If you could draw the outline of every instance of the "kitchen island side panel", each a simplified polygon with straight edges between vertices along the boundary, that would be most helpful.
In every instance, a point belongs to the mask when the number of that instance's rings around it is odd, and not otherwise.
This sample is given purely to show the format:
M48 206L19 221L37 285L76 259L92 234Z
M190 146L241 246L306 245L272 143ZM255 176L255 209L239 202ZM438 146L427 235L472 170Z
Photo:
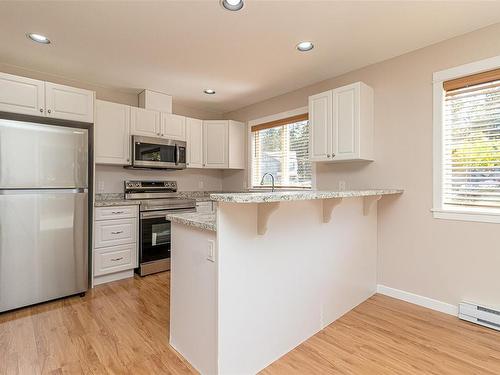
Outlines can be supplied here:
M323 223L322 200L282 202L269 218L267 232L263 235L257 235L257 204L219 203L217 228L218 258L218 374L247 374L256 373L374 294L376 289L377 237L376 204L365 217L363 213L363 198L349 198L344 200L334 209L330 223Z

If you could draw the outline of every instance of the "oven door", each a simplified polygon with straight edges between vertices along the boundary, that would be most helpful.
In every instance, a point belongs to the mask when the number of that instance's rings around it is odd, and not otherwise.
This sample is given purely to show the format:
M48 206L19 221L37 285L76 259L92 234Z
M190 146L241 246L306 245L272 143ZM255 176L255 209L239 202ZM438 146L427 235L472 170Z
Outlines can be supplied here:
M185 142L165 139L139 136L132 136L132 145L133 167L172 169L181 169L185 168L185 158L182 160L185 153Z
M152 211L140 212L140 247L139 262L142 264L170 258L171 248L171 222L165 218L168 213L190 212L194 212L196 209L183 209L181 210L170 210Z

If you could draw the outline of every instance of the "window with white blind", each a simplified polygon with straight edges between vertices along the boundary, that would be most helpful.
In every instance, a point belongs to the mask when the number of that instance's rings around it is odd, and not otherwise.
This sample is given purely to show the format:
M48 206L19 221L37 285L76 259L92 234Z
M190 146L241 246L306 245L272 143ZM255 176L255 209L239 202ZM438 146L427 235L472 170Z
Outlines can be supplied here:
M267 173L273 174L275 181L275 187L286 188L311 188L311 173L312 167L309 158L309 126L307 113L282 119L258 125L251 126L252 138L252 187L257 188L271 186L271 179L268 175L264 180L264 184L261 186L262 176Z
M461 213L466 213L467 217L443 217L455 219L500 222L500 68L479 73L446 80L439 82L441 95L440 101L441 111L439 118L441 130L434 134L439 134L439 155L437 168L439 185L434 192L440 195L435 198L435 211ZM484 216L473 218L475 213Z

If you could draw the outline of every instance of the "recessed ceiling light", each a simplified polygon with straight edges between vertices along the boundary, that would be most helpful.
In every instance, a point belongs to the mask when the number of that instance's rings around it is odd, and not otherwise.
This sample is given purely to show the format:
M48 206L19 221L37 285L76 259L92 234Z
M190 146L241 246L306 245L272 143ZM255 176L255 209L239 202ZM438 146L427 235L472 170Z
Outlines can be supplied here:
M215 90L211 89L205 89L204 92L206 94L212 95L215 94Z
M304 41L299 43L296 45L297 50L301 51L302 52L306 52L311 50L314 48L314 44L312 42L308 41Z
M223 8L230 11L238 11L242 9L244 5L244 1L242 0L220 0L220 3Z
M40 34L34 33L27 33L26 36L31 40L38 43L45 44L49 44L51 43L49 39L45 36Z

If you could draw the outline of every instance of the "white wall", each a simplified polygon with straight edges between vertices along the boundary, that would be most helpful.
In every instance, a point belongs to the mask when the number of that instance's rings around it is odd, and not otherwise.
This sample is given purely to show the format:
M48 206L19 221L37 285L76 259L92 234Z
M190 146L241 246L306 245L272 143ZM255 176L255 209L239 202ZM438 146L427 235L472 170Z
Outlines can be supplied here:
M220 191L222 188L222 171L218 170L196 169L188 169L177 171L170 171L140 170L126 169L120 166L96 165L95 173L96 189L96 193L124 193L123 180L139 180L143 179L156 180L174 180L178 182L178 191L208 190L206 191Z
M405 189L405 193L399 198L386 198L379 202L379 266L378 283L456 305L462 298L500 307L500 226L496 224L450 221L434 219L430 211L432 207L432 72L494 56L500 55L500 23L492 26L455 38L283 95L225 115L239 121L246 121L304 106L309 95L354 82L363 81L374 88L375 104L375 163L317 164L317 185L319 189L337 189L339 180L346 180L349 188L378 187L396 187ZM224 175L223 187L228 190L244 181L244 172L239 175Z

